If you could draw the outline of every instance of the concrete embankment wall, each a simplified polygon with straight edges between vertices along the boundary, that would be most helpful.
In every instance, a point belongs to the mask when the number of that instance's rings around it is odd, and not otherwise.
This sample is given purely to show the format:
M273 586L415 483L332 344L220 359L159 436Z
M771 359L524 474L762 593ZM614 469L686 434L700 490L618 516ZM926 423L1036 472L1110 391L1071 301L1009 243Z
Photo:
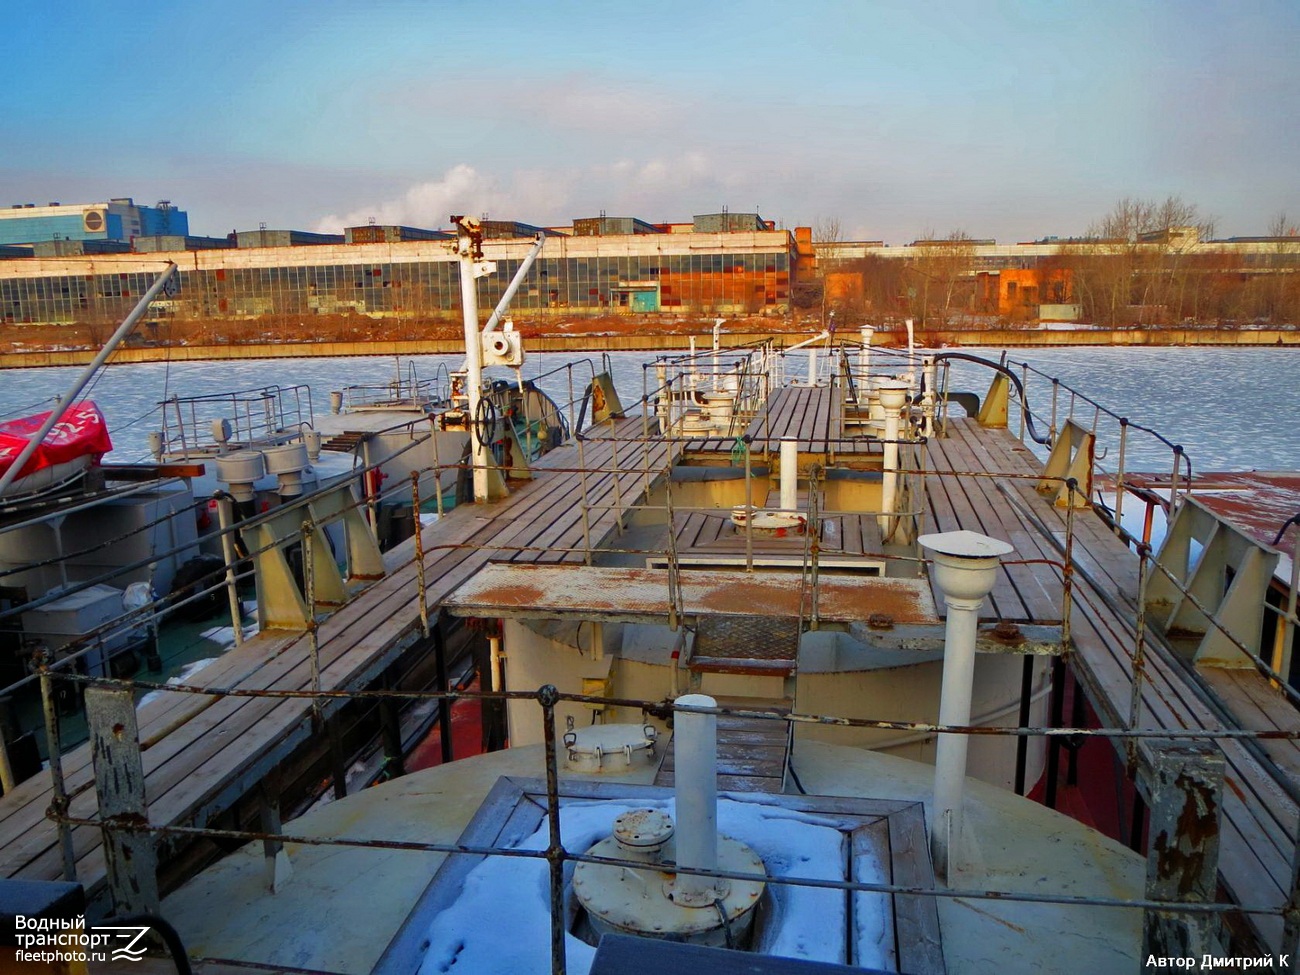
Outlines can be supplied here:
M1202 329L1085 329L1001 329L921 331L916 334L917 345L933 347L1207 346L1300 346L1300 331L1279 329L1224 330ZM173 361L261 359L309 357L382 356L457 353L464 347L459 340L285 343L257 343L230 345L120 348L111 361L118 363ZM526 349L536 352L661 351L687 349L690 336L685 334L590 335L536 337L525 340ZM79 349L38 352L11 352L0 355L0 368L80 365L90 362L97 350ZM804 339L805 333L725 333L724 341L727 346L740 346L771 338L788 345ZM905 345L904 332L876 332L873 344L883 347ZM712 341L706 331L696 335L702 349Z

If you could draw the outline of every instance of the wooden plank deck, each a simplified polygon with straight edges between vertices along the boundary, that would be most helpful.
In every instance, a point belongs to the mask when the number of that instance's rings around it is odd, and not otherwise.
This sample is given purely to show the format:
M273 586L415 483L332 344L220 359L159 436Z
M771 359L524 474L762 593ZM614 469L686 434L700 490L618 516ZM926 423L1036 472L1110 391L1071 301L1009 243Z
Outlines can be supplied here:
M764 793L782 793L789 742L788 723L779 720L739 715L719 715L717 721L718 790L722 791ZM744 698L716 698L719 707L735 707L789 714L790 701ZM653 784L657 786L670 787L674 786L675 748L670 743Z
M535 559L559 544L563 561L581 560L582 532L574 513L584 496L593 509L588 532L595 545L624 513L613 509L617 482L623 506L637 502L647 479L641 465L648 460L651 472L662 471L681 448L665 441L643 454L639 443L616 444L616 437L640 437L640 419L634 417L597 429L583 448L589 473L583 490L575 445L562 446L542 459L535 479L518 486L509 498L489 506L463 506L424 530L427 597L432 608L486 563L516 556ZM167 693L138 711L151 821L156 824L202 824L234 803L311 734L309 700ZM415 565L409 560L319 624L322 687L329 689L359 688L374 680L419 634L419 612ZM39 774L0 798L0 876L47 880L62 877L55 826L44 815L52 797L48 776ZM310 690L311 684L308 640L301 634L268 630L229 653L202 674L203 685L216 688ZM65 755L63 764L73 817L92 818L97 809L88 747L82 746ZM92 896L103 887L105 872L100 829L75 827L72 832L78 876ZM410 541L392 554L399 561L414 549ZM613 459L620 446L620 472L615 473Z
M782 440L796 439L801 453L824 453L835 448L838 440L843 437L843 391L835 386L816 387L786 387L776 390L750 423L745 432L750 437L753 449L777 451Z
M1065 512L1035 491L1033 479L1012 475L1038 475L1042 465L1006 431L982 428L972 420L949 419L947 438L930 440L927 470L926 489L936 530L967 528L1007 540L1017 547L1013 558L1063 560L1052 540L1065 541ZM1300 827L1300 808L1280 784L1300 782L1300 744L1291 740L1266 742L1254 747L1241 740L1217 739L1226 761L1220 860L1220 879L1241 903L1282 906L1290 889L1292 859ZM1137 594L1137 557L1088 510L1075 514L1073 556L1076 569L1072 615L1073 664L1104 727L1126 727L1129 718L1136 630L1131 610ZM1218 729L1237 726L1260 730L1294 730L1300 721L1295 710L1252 671L1193 670L1148 639L1139 724L1143 729ZM1005 567L993 595L995 615L1021 612L1058 620L1060 574L1053 566L1041 564ZM1256 916L1253 920L1271 947L1280 946L1282 923L1277 916ZM991 472L996 477L957 477L952 471Z
M676 514L674 519L678 557L707 556L734 557L746 554L746 533L732 522L728 511L697 511ZM854 514L830 514L820 520L819 550L821 558L853 557L874 563L870 556L880 555L883 547L879 526L874 516ZM756 530L749 541L754 558L778 558L804 560L810 542L805 534L776 535Z

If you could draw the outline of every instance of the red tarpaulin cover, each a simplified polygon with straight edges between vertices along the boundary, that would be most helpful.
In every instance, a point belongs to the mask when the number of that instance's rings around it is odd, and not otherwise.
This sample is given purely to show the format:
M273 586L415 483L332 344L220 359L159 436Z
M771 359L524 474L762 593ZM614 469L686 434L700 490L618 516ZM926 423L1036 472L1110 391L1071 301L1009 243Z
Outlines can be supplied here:
M42 469L88 455L97 458L113 449L103 415L92 401L83 401L72 405L50 431L20 472L18 476L23 477ZM0 476L8 470L32 437L51 414L47 412L0 423Z

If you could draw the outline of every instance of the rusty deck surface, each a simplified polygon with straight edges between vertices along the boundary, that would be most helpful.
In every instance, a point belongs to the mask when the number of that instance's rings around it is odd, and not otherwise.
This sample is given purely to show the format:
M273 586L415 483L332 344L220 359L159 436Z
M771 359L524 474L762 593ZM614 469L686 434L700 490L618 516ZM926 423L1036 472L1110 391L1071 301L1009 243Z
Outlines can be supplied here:
M1279 532L1288 520L1300 512L1300 473L1292 471L1240 471L1236 472L1199 472L1194 475L1190 489L1202 505L1240 529L1261 544L1275 548L1293 558L1300 541L1300 529ZM1169 473L1130 473L1125 475L1125 483L1130 491L1141 491L1153 498L1168 499L1171 486ZM1108 479L1107 486L1114 490L1114 479ZM1185 480L1178 490L1189 490ZM1283 566L1278 571L1285 576Z
M667 569L598 567L571 565L492 564L485 567L444 600L444 607L455 615L468 616L552 618L577 617L636 622L659 622L669 618L669 573ZM811 589L797 572L761 573L713 569L680 572L680 611L689 616L721 615L799 618L810 615ZM821 578L817 608L822 621L847 622L878 614L889 616L898 624L936 624L938 619L928 583L923 580L844 576Z

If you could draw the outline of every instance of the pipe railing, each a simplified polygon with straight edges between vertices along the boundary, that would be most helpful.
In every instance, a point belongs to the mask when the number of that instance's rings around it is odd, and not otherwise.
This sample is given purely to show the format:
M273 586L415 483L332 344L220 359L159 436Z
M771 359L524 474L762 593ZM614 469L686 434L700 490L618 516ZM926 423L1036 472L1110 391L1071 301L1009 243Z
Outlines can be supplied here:
M1300 729L1273 734L1232 729L1152 729L1068 727L995 727L887 720L743 708L565 693L548 684L534 691L402 691L386 688L349 690L224 688L174 683L153 688L171 693L304 701L310 708L326 701L374 699L378 701L437 702L444 709L459 701L536 701L543 729L545 812L548 822L547 846L534 850L511 845L448 843L339 836L306 836L282 829L256 830L144 822L125 823L105 816L73 816L68 812L71 799L58 768L53 768L54 796L49 815L59 828L66 873L74 880L77 872L70 831L76 826L110 834L120 830L153 836L174 848L200 839L242 843L292 844L327 848L383 850L533 859L548 865L549 950L552 975L566 972L565 864L588 863L643 869L645 863L569 850L562 841L560 825L565 805L559 783L560 761L555 709L562 703L639 709L649 715L736 717L786 723L791 729L803 725L852 727L936 735L1063 739L1104 739L1118 743L1151 740L1226 742L1249 736L1300 740ZM850 892L1016 902L1076 908L1139 910L1191 918L1233 915L1286 918L1283 951L1294 950L1293 905L1260 900L1244 903L1173 899L1157 896L1096 896L1038 890L998 889L790 876L754 875L745 871L677 866L676 871L693 877L756 881L783 886ZM61 679L98 687L139 689L150 685L127 681L91 679L76 675L59 675Z
M286 386L271 385L223 393L184 397L176 395L158 404L162 409L162 447L165 454L207 453L227 449L226 444L272 443L295 437L303 427L310 427L314 415L310 387L304 384ZM220 441L212 433L213 424L225 420L230 426L230 437Z

